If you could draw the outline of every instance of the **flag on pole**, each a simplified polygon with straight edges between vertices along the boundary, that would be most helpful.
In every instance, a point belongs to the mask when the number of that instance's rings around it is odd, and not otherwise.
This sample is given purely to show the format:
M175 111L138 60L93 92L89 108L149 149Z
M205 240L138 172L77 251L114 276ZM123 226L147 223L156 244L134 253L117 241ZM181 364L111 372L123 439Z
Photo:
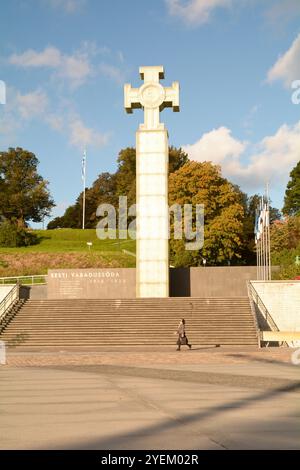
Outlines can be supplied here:
M255 236L255 243L257 243L258 242L260 237L259 228L259 214L258 210L256 210L255 221L255 226L254 230Z
M82 178L83 182L85 180L86 172L86 150L84 150L82 161Z
M265 226L268 227L269 227L270 222L269 218L270 220L269 208L267 202L265 205Z
M264 224L264 211L263 202L261 198L259 213L258 229L259 237L263 234Z

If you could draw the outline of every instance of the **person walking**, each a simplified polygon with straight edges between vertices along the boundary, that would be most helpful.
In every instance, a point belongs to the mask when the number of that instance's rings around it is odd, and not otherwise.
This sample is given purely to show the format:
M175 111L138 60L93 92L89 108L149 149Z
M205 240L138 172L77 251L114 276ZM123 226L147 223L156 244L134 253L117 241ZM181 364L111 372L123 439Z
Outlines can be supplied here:
M190 350L193 347L191 346L193 345L189 344L188 339L185 333L185 321L183 318L179 323L177 331L178 336L177 345L177 351L180 351L181 346L184 345L188 346Z

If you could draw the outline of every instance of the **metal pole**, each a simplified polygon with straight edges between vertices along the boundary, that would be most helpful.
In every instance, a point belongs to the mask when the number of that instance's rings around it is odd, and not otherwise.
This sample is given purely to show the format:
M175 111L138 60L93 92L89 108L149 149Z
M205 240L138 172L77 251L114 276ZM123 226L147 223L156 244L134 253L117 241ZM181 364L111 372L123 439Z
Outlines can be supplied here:
M258 256L258 280L260 280L261 279L260 274L261 274L260 271L260 239L259 239L257 244Z
M271 262L271 250L270 231L270 206L269 187L269 181L267 181L266 188L267 208L267 229L268 249L268 254L267 252L268 260L268 279L270 280L272 279Z
M266 241L266 230L264 225L263 228L263 244L264 246L263 251L264 249L263 254L264 274L264 281L268 280L267 279L267 274L266 257L267 250Z
M260 269L259 267L260 275L260 280L263 280L263 236L261 224L261 201L260 199L259 208L259 232L260 236L259 241L260 245L259 256L259 263Z
M262 265L262 235L261 233L260 240L260 258L259 262L260 268L260 280L264 279L263 278Z
M83 162L82 165L83 165L82 169L83 187L83 207L82 224L82 228L84 231L85 227L85 206L86 202L85 199L86 193L85 195L86 181L86 150L84 150Z
M262 198L261 205L263 218L262 223L262 256L263 274L263 279L265 282L266 278L266 248L265 229L264 210L264 203Z
M256 255L257 271L257 275L256 277L258 281L259 279L259 240L257 240L256 243Z
M264 231L265 247L264 259L265 273L265 280L268 280L268 248L267 231L265 225L263 231Z
M83 196L83 211L82 226L83 231L85 228L85 178L84 180Z
M268 234L268 250L269 272L269 280L272 280L272 275L271 258L271 249L270 232L270 222L267 228Z
M266 248L265 256L266 264L266 280L269 280L269 245L268 230L267 221L266 223L265 230ZM268 210L266 205L266 222L267 220L268 214Z

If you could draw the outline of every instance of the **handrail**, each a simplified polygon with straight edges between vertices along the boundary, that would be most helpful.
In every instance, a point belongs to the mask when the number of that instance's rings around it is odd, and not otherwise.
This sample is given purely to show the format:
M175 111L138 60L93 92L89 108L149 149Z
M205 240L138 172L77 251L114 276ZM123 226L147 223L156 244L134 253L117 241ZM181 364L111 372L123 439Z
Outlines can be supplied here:
M273 331L280 331L278 327L273 318L269 312L258 293L250 281L249 283L250 290L252 297L253 301L254 301L258 308L261 314L262 314L268 325L271 329Z
M248 297L249 299L251 312L254 320L255 327L258 344L258 347L262 347L261 346L260 330L257 317L256 313L255 308L253 297L251 289L250 281L247 281L247 285Z
M14 302L16 300L18 300L19 296L19 286L20 285L16 284L14 286L8 293L0 303L0 322L4 319L7 312Z
M27 276L19 276L1 277L0 280L0 285L11 284L17 283L22 284L30 285L45 284L47 283L47 275L31 275ZM28 280L32 282L26 282L26 280ZM22 280L25 280L25 282L22 282Z

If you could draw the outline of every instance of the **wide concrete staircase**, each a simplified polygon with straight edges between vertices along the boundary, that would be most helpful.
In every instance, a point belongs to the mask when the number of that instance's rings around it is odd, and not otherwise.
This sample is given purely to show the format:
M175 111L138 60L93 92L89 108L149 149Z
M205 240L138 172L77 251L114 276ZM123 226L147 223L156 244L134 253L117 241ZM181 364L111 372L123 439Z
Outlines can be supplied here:
M31 348L56 347L60 348L73 347L121 346L138 345L174 345L177 339L174 333L181 318L185 318L187 335L192 345L258 345L256 326L248 298L192 298L97 300L28 300L6 327L0 336L0 339L13 346Z

